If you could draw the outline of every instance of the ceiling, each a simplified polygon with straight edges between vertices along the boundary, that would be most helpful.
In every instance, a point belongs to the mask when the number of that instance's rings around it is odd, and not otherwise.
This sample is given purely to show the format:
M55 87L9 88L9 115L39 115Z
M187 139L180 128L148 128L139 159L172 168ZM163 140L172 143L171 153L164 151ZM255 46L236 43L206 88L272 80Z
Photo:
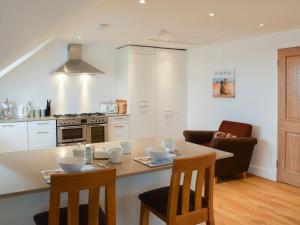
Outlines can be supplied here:
M0 55L0 68L51 37L71 42L77 42L87 44L109 44L115 46L120 46L129 43L134 44L151 45L171 47L188 47L196 45L201 45L238 39L291 29L300 27L300 0L146 0L146 4L140 4L138 0L25 0L1 0L0 7L0 26L1 30ZM210 17L208 13L214 13L215 17ZM108 24L101 29L100 24ZM81 41L77 37L81 35ZM264 23L263 27L258 25ZM175 41L180 43L171 43Z

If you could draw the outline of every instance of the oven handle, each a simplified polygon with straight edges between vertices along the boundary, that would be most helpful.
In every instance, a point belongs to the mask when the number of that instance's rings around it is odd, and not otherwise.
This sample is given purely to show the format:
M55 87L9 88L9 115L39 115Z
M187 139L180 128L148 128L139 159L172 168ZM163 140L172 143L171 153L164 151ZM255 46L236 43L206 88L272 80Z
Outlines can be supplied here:
M85 128L86 128L86 125L82 125L84 126L75 126L61 127L57 127L62 130L71 129Z
M99 124L95 125L89 125L90 128L103 127L107 126L107 124Z

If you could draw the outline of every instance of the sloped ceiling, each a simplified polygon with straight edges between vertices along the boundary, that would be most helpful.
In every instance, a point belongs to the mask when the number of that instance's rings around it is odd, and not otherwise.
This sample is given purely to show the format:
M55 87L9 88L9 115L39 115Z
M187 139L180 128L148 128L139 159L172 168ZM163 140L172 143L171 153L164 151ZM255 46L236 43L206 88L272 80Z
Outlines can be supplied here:
M183 43L190 41L194 44L207 44L238 39L296 28L300 27L300 0L187 0L146 0L146 5L139 4L137 0L15 0L0 0L0 29L1 33L0 52L0 69L51 37L63 40L67 42L81 42L85 44L111 44L117 46L123 45L128 43L160 46L189 47L189 44L166 43L167 35L172 36L172 40L179 40ZM110 24L103 29L98 28L100 23ZM166 30L166 34L157 34L160 29ZM216 13L214 17L207 16L212 12ZM264 27L259 27L260 23L264 23ZM78 40L79 35L82 39Z

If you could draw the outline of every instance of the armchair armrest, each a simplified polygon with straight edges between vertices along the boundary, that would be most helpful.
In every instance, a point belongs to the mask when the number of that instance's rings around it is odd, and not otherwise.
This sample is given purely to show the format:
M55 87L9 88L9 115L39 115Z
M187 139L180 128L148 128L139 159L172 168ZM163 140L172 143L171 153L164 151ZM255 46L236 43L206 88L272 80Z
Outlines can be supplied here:
M253 150L254 146L257 144L257 140L256 138L244 137L240 137L236 138L214 138L211 142L211 147L214 148L234 153L234 152L239 151L241 151L249 149Z
M214 131L196 131L186 130L183 132L184 138L185 136L185 141L197 144L200 144L210 142L212 140L214 133Z

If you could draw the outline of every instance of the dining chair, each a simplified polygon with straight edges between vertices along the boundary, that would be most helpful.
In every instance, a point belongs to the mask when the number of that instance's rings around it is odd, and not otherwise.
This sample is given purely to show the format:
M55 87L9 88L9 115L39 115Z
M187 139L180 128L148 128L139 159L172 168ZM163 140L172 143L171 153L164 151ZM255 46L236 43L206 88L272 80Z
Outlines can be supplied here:
M52 175L50 183L50 192L49 211L40 213L34 216L35 225L116 225L116 205L115 190L116 170L111 168L89 172L79 173L62 174ZM99 204L100 194L100 188L105 186L105 215ZM79 196L81 190L88 190L88 204L79 204ZM64 208L60 208L60 195L65 192L68 192L68 206Z
M216 157L216 153L211 153L203 156L199 156L182 158L175 159L173 165L170 186L157 189L146 192L139 195L139 199L141 200L140 225L149 225L149 212L151 212L157 216L169 225L195 225L204 222L208 225L214 225L213 200L214 173ZM195 176L195 183L194 190L191 189L192 177Z

